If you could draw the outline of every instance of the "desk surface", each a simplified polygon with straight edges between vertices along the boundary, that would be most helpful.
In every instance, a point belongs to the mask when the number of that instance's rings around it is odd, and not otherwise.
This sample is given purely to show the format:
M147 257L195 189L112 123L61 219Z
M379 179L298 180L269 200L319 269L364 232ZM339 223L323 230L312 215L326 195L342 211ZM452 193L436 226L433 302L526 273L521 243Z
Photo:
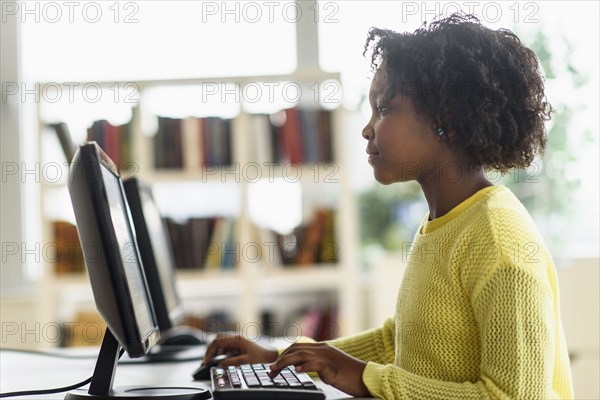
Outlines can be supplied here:
M61 353L68 355L90 355L87 359L72 359L52 357L8 351L4 350L0 351L0 393L28 390L48 389L71 385L89 378L93 373L98 349L75 349ZM210 389L210 383L206 381L194 382L190 374L200 365L198 361L184 361L173 363L134 364L121 365L117 367L113 386L179 386L205 388ZM315 378L317 385L321 387L327 395L327 399L345 399L352 398ZM31 397L35 399L64 399L65 393ZM15 399L22 399L25 397L15 397Z

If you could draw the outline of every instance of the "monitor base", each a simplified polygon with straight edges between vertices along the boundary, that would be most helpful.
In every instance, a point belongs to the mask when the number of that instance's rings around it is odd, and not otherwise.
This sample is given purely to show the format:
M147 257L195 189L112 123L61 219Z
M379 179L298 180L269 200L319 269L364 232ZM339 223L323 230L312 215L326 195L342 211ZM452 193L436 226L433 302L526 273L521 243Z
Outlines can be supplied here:
M114 389L107 395L102 394L98 395L89 394L85 389L80 389L72 391L66 394L65 400L91 400L89 399L102 400L127 399L127 400L138 399L161 400L202 400L211 398L211 394L209 390L200 388L184 387L154 387L132 386L127 386Z

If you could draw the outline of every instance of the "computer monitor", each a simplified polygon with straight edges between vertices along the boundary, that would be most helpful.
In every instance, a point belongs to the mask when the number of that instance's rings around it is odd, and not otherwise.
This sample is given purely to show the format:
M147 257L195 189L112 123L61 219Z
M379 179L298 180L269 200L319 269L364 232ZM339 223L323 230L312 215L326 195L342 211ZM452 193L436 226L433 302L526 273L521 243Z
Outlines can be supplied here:
M89 277L98 311L107 324L107 328L88 392L80 390L67 393L66 399L115 398L139 399L166 396L170 399L202 399L210 397L210 393L204 389L192 388L151 388L129 387L116 390L112 388L113 377L122 348L133 358L144 356L160 339L159 329L136 240L130 212L121 180L115 165L94 141L80 146L71 163L68 187L74 210L77 228Z
M132 216L133 223L135 227L138 246L146 273L147 281L152 297L158 324L161 333L180 323L183 317L183 307L177 292L174 276L175 272L174 258L166 229L160 213L154 201L150 187L136 178L130 178L123 182L125 192Z
M151 187L136 177L126 179L123 183L132 218L136 233L137 242L145 272L156 315L161 336L160 345L184 345L206 344L206 334L200 330L180 325L183 319L183 305L178 294L176 285L175 262L167 227L155 202Z

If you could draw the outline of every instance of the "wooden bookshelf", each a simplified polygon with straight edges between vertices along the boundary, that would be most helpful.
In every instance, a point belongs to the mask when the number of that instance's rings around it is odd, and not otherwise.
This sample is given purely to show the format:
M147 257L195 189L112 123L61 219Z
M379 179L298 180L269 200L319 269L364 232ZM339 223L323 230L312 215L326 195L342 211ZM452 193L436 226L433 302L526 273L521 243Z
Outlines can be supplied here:
M240 308L237 312L240 324L253 323L261 319L261 297L273 295L284 296L288 294L329 292L335 293L339 316L339 334L347 334L363 328L360 294L361 290L360 275L357 256L356 219L354 197L347 178L347 162L343 151L344 111L342 106L328 111L331 122L331 160L290 163L289 159L279 163L269 160L268 175L262 176L263 180L290 178L290 170L294 171L293 181L303 186L314 185L319 192L319 185L328 185L336 191L334 228L338 262L331 264L287 265L275 265L263 262L249 262L243 258L232 268L224 270L203 268L177 271L178 282L185 288L183 299L185 304L187 295L193 295L196 299L205 297L210 304L210 296L227 296L235 298ZM230 181L239 186L241 209L235 219L235 240L240 246L256 241L254 225L250 218L248 199L249 186L255 181L232 174L232 167L223 166L195 169L186 168L166 169L156 168L153 157L155 153L152 132L143 131L142 119L159 118L144 111L144 91L140 91L140 100L132 109L130 141L128 145L131 158L129 162L135 163L135 175L148 183L210 183L217 184ZM253 139L252 121L257 115L248 113L242 108L238 115L231 120L231 143L232 161L242 167L255 161L251 143ZM57 310L61 307L57 302L69 297L60 292L76 287L79 292L85 292L88 284L85 274L64 274L46 273L45 286L49 291ZM320 75L302 72L276 78L287 81L300 81L309 78L320 82L340 77L329 73ZM200 80L136 82L139 87L155 87L174 85L194 85L217 79L198 79ZM53 235L48 227L45 232L50 242ZM251 81L265 77L245 77L244 81ZM64 186L64 183L45 186L51 187ZM134 172L122 171L126 177ZM54 222L47 220L47 227ZM193 294L195 287L198 294Z

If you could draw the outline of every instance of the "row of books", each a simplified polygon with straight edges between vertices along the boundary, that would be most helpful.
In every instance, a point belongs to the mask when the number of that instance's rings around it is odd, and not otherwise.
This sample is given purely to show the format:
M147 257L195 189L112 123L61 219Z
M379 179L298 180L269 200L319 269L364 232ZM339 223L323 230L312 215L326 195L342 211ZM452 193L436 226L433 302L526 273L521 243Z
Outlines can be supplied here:
M298 226L289 235L275 234L278 242L281 255L281 259L277 262L285 266L304 265L324 263L337 263L339 260L339 252L338 243L336 239L335 224L335 211L330 209L318 209L309 223Z
M259 164L270 163L291 164L314 163L320 162L327 163L332 162L332 135L331 112L327 110L310 110L298 108L290 108L271 115L261 114L251 116L251 151L250 160Z
M184 119L180 119L165 117L158 117L158 130L153 140L154 144L154 166L158 169L172 168L177 169L199 169L205 165L220 166L229 165L233 162L232 157L232 123L230 119L224 119L217 117L198 118L192 117Z
M315 293L316 301L304 305L278 318L275 311L266 310L261 313L262 324L261 325L264 336L273 337L285 337L289 338L291 343L297 336L309 337L318 341L323 341L333 339L337 337L339 332L337 307L335 301L329 296L323 293Z
M191 270L224 270L233 268L241 262L288 267L324 263L336 263L340 259L335 232L335 211L328 209L318 209L311 222L298 227L289 234L283 235L270 230L254 226L253 235L250 242L242 243L237 240L235 219L219 217L209 218L190 218L184 221L176 221L169 218L165 219L169 234L177 268Z
M254 339L258 334L262 340L267 340L274 338L287 338L291 343L300 336L309 337L319 341L329 340L337 337L339 332L337 306L332 298L321 293L316 293L317 300L290 310L262 310L260 320L248 327L240 326L227 310L217 310L205 316L201 316L189 314L184 317L183 324L197 328L209 333L215 333L224 331L237 332L243 335L251 335Z
M213 218L191 218L183 222L176 221L169 218L165 219L174 255L176 268L181 269L230 269L239 263L240 250L239 243L235 242L235 232L236 220L231 218L215 217Z
M181 222L169 218L165 219L177 269L191 269L224 270L233 268L241 262L258 263L286 267L339 262L339 252L335 232L335 211L328 209L318 209L309 223L298 226L292 233L284 235L264 228L254 227L252 240L248 243L240 243L236 238L236 220L232 218L215 217L209 218L191 218ZM54 263L56 275L85 272L84 259L75 224L63 221L54 221L53 225L54 233L54 252L46 252Z
M265 114L258 114L250 116L249 132L251 136L250 145L250 161L259 163L298 164L305 163L332 162L332 135L331 112L326 110L310 110L298 108L290 108L271 115ZM154 164L156 169L169 168L195 170L207 165L218 166L229 165L233 162L232 155L232 120L215 117L178 119L158 116L158 130L154 138Z
M133 139L131 122L123 125L116 126L105 120L94 121L92 126L87 129L87 141L96 141L100 147L104 150L114 163L121 169L127 167L129 163L133 161L132 141Z

